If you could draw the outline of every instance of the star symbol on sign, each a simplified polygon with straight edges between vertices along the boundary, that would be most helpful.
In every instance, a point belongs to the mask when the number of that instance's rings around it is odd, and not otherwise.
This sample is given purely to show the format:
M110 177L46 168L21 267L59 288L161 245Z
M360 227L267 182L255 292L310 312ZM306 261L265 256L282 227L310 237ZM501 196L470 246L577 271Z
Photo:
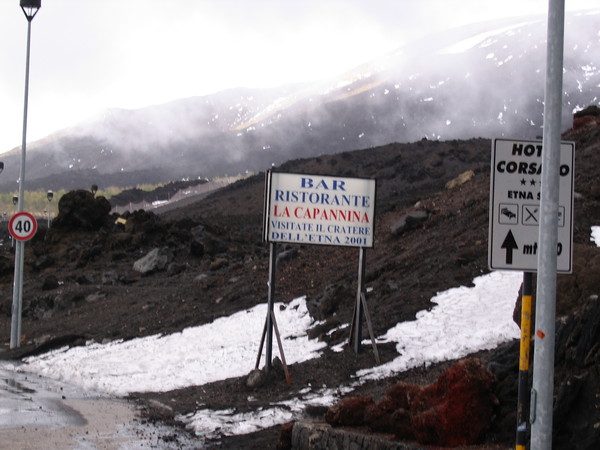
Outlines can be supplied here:
M526 180L523 178L521 181L521 185L524 186L526 185Z
M536 183L535 179L531 179L530 181L530 185L533 186L537 185L536 184Z

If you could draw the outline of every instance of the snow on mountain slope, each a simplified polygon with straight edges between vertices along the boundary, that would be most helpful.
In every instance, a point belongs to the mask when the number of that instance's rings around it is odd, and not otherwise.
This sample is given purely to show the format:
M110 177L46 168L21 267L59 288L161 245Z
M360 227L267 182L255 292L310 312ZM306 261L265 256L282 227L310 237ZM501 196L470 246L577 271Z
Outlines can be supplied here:
M532 138L542 134L545 74L546 16L525 17L475 24L447 31L412 42L376 60L368 62L338 77L313 84L285 86L269 89L233 89L208 96L188 98L137 110L109 110L103 116L55 134L28 146L28 171L30 180L67 171L95 169L101 174L147 169L155 174L154 182L189 177L205 177L261 170L289 159L327 154L381 145L392 142L410 142L424 138L436 140L510 136ZM600 10L567 15L565 30L563 129L570 128L572 112L599 101L600 71L597 65L600 55ZM6 168L2 190L12 190L18 175L18 151L5 156Z

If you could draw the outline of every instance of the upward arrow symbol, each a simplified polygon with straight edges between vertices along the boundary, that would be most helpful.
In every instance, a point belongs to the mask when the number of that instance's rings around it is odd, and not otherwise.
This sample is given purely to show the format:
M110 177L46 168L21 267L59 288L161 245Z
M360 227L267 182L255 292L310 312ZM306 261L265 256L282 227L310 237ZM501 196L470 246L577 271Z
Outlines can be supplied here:
M512 260L513 250L519 249L511 229L509 230L500 248L506 249L506 264L512 264Z

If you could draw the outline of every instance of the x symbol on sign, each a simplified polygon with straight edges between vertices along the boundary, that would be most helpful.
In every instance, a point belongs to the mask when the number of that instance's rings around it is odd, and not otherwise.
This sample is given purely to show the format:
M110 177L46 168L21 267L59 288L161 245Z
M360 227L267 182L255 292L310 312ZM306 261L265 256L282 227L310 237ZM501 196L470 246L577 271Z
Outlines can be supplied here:
M529 221L531 219L537 223L537 220L535 216L534 215L535 212L537 212L537 209L533 211L533 212L526 207L525 210L527 211L528 215L525 220L525 221Z

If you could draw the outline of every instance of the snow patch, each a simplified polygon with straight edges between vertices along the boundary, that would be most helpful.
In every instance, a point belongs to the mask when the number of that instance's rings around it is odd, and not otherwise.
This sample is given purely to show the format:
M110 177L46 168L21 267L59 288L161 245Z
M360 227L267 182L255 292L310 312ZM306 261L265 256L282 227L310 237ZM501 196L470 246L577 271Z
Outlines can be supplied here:
M491 349L506 341L519 338L519 329L512 317L515 304L522 281L522 272L498 271L475 278L473 287L460 287L441 292L430 300L437 305L429 311L424 310L417 313L415 321L399 323L382 336L383 342L395 342L399 356L390 362L379 366L359 371L358 376L367 379L379 379L420 366L463 357L480 350Z
M484 48L497 41L490 38L527 25L534 23L536 21L529 21L527 22L523 22L510 26L481 33L458 42L450 46L444 48L439 51L438 54L451 54L462 53L478 46Z
M19 370L36 373L50 378L66 380L84 388L123 396L133 392L161 392L246 375L254 367L268 305L260 304L251 309L218 319L208 324L186 329L181 332L165 336L157 335L125 341L117 341L103 345L94 342L88 346L57 350L44 355L26 359ZM276 317L283 342L284 353L288 364L298 363L320 356L319 351L327 345L314 339L309 341L305 331L314 323L306 307L306 297L293 300L287 306L282 303L275 303ZM278 352L275 345L274 355Z
M591 239L596 245L600 247L600 226L595 226L591 227Z

